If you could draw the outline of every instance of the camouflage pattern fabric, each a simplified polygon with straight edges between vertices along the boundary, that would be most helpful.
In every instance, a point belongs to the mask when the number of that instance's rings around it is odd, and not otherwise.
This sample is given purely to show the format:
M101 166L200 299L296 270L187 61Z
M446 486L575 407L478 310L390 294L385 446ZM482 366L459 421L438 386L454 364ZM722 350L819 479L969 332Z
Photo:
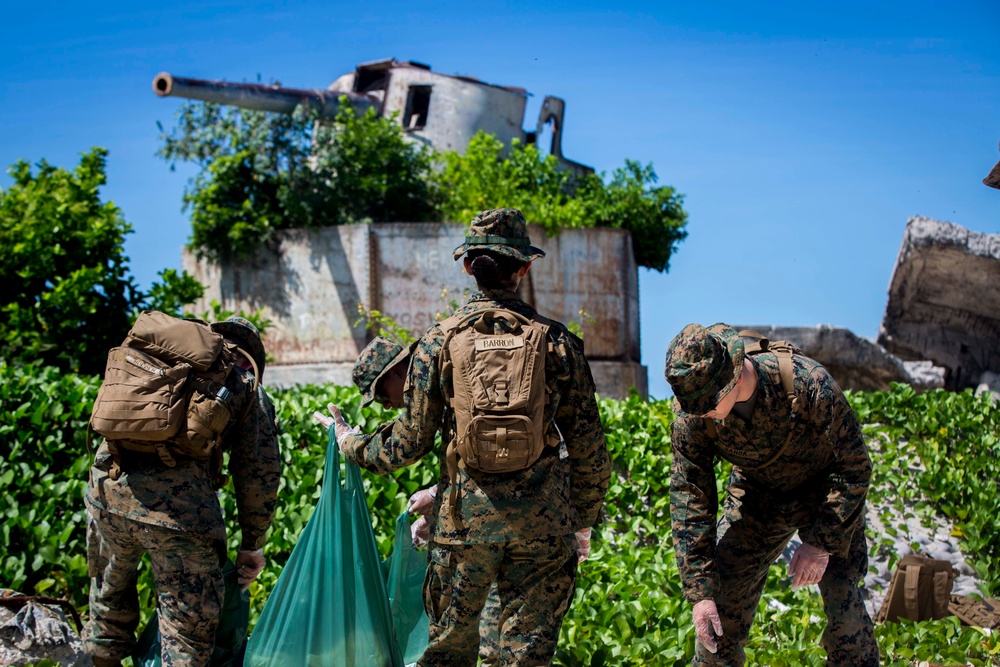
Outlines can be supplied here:
M90 529L88 561L91 571L91 619L85 632L90 650L100 657L114 658L128 655L135 643L134 633L139 620L135 568L144 550L149 552L156 580L164 665L198 665L210 655L224 590L220 567L225 555L226 536L221 507L212 482L211 460L178 459L176 467L164 467L157 455L121 450L121 477L114 481L107 475L113 461L105 441L98 449L84 501L93 520ZM234 420L247 410L245 419L231 426L222 445L230 454L227 473L232 477L241 534L240 550L261 549L273 517L281 471L274 408L263 389L254 392L252 375L236 367L225 382L232 395Z
M41 600L10 589L0 588L0 599L10 603L19 598L30 598L15 604L0 604L0 665L7 667L18 667L39 664L46 659L61 667L91 667L93 663L90 657L85 653L82 641L73 624L75 619L68 616L61 605Z
M479 649L480 667L495 667L499 666L500 644L499 632L501 608L498 590L495 581L490 589L480 616L479 627L480 642Z
M428 572L424 585L424 600L430 623L430 639L428 647L418 663L421 667L475 666L480 643L480 613L495 579L500 603L498 657L494 664L503 667L549 665L554 654L563 618L571 603L575 589L577 566L575 538L571 535L502 543L459 545L430 543Z
M475 216L471 223L463 244L454 250L453 257L456 261L468 251L475 249L487 250L511 257L523 262L530 262L545 256L544 250L530 245L526 222L520 210L513 208L498 208L484 211Z
M213 539L226 540L221 507L212 484L211 460L179 459L175 467L165 467L155 454L148 455L126 450L121 450L122 476L116 481L107 476L113 460L105 442L98 449L91 472L92 484L87 489L85 500L89 508L119 514L137 522L204 535ZM222 446L230 452L228 472L233 479L241 536L241 549L254 550L262 547L273 516L280 477L280 462L273 409L269 399L258 397L247 413L246 419L230 428ZM252 376L241 369L234 369L225 383L233 394L233 414L238 418L252 394Z
M224 596L224 582L220 567L220 556L225 550L224 544L203 535L178 531L136 521L115 513L90 508L87 536L88 562L91 578L90 619L83 633L88 653L98 658L122 659L131 654L135 644L135 631L139 622L139 604L136 588L137 568L144 552L148 552L158 595L157 600L162 645L161 656L164 667L203 667L208 664L214 647L215 635Z
M868 564L864 544L864 505L872 470L869 455L856 417L835 381L819 363L798 355L793 357L798 408L793 412L781 385L777 359L771 352L748 357L758 380L752 417L748 422L733 413L724 420L714 420L718 438L711 439L701 416L679 416L672 426L671 519L674 544L685 597L692 602L710 598L716 601L725 630L718 655L700 654L692 664L741 665L746 635L768 567L797 530L802 540L831 554L830 564L820 587L829 619L824 641L830 665L866 665L879 664L870 619L861 602L858 584ZM721 457L734 463L723 524L729 530L717 544L717 498L714 462ZM754 468L785 443L791 430L790 445L775 463L759 469Z
M354 383L362 393L362 405L368 405L375 400L376 388L380 379L397 363L405 359L409 354L409 349L382 336L377 336L364 348L355 363L352 370L352 379Z
M812 505L802 499L784 499L753 489L733 487L727 497L719 527L720 538L715 552L720 579L720 593L714 598L723 624L723 635L718 638L718 652L712 655L700 645L692 665L705 666L741 666L745 664L744 648L771 564L777 559L796 530L810 524ZM832 555L819 587L828 621L821 642L827 653L827 665L831 667L871 667L879 665L879 654L871 620L865 608L860 585L868 566L867 549L863 519L849 535L849 550L846 556Z
M549 334L552 350L546 357L546 383L552 388L544 415L546 424L553 420L565 439L567 456L560 457L558 446L548 447L537 462L525 470L499 475L468 469L459 458L457 480L449 480L443 464L434 506L428 515L432 540L440 544L470 544L509 541L568 535L595 524L606 493L610 476L610 464L596 402L593 379L579 340L562 325L554 322ZM455 436L455 418L443 395L451 383L450 375L440 373L439 362L444 336L436 324L419 340L413 352L400 417L379 426L374 434L348 435L342 445L345 454L363 468L382 475L415 463L434 448L436 431L441 430L444 444ZM536 312L509 290L477 292L456 315L504 307L531 317ZM454 520L449 496L452 484L457 484L457 509L462 525ZM443 462L446 453L438 452Z

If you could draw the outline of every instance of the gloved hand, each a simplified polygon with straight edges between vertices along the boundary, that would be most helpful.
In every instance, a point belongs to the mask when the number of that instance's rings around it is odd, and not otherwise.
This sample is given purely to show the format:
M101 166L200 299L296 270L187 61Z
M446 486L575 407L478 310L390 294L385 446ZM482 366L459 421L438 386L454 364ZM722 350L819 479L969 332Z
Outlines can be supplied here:
M793 577L791 588L794 589L819 583L822 579L829 561L829 554L803 541L796 549L789 564L789 575Z
M695 603L693 610L693 617L697 638L709 653L716 653L718 648L716 638L723 635L723 629L714 599L706 599Z
M411 539L415 548L420 549L426 547L428 543L430 534L430 529L429 522L426 516L420 516L415 522L411 524Z
M246 591L252 581L255 580L265 567L266 561L262 549L251 551L239 550L237 556L235 563L238 573L238 581L242 591Z
M408 512L423 515L427 513L432 507L437 494L437 486L432 486L419 490L410 496L407 507Z
M328 428L331 424L335 424L335 436L339 447L343 452L343 442L347 435L360 433L360 429L356 426L352 428L346 421L342 415L338 407L330 402L327 407L333 419L314 411L313 416L316 421Z
M574 534L578 545L577 549L578 563L581 563L588 558L591 552L591 540L592 528L588 527Z

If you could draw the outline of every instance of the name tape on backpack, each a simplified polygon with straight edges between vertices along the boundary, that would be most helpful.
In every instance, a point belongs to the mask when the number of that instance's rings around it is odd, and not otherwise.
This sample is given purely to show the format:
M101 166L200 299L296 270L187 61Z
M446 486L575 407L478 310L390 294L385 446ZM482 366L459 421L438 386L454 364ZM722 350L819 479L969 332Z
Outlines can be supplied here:
M502 337L484 338L475 340L475 347L476 351L484 351L500 349L516 349L524 346L524 340L523 336L504 336Z

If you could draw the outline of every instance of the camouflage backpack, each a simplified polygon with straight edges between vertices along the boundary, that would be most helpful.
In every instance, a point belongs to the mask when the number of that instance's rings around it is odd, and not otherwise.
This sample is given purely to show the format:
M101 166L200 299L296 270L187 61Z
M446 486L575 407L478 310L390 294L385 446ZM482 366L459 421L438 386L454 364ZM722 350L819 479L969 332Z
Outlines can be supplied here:
M254 360L203 321L176 318L158 311L141 313L122 345L110 350L104 378L92 411L91 428L106 439L114 461L110 474L112 480L120 477L120 449L158 455L165 466L174 467L178 456L200 459L213 458L217 475L221 471L222 455L221 441L232 419L231 394L224 384L240 353L249 359L254 369L254 392L259 374ZM225 484L225 478L218 476L213 482L218 486Z
M760 333L748 329L739 331L738 335L743 339L745 355L750 356L767 352L773 353L777 359L781 384L789 402L791 422L795 420L799 409L798 401L794 387L794 368L792 359L793 355L802 355L802 350L787 340L770 341ZM759 470L772 464L785 452L793 439L796 429L791 429L783 444L770 454L761 462L750 463L746 461L730 461L746 470ZM717 431L713 419L706 417L704 421L707 432L713 440L717 438Z
M534 320L507 309L494 309L446 319L440 325L445 334L441 364L452 367L452 389L448 399L456 417L456 434L447 451L450 468L459 456L468 467L490 473L514 472L529 467L538 459L546 444L543 412L546 405L545 356L548 349L548 322L540 317Z

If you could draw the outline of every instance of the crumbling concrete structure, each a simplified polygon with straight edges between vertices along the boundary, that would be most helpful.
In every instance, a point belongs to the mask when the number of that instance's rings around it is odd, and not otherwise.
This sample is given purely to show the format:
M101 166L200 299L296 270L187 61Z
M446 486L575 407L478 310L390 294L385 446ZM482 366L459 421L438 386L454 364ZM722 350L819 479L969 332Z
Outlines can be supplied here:
M958 225L922 217L911 217L908 222L890 284L888 301L877 342L903 360L928 360L946 369L945 387L957 390L978 386L988 372L1000 373L1000 234L989 235L970 231Z
M206 312L215 299L226 309L252 312L260 309L273 322L264 339L273 361L268 363L266 383L271 386L332 383L350 385L352 364L374 333L366 330L360 310L376 310L419 336L475 289L475 282L452 257L452 251L463 242L466 225L442 223L375 223L277 232L276 250L266 249L251 261L216 264L199 260L185 250L182 266L208 288L194 312ZM638 276L629 232L606 228L572 229L547 239L542 228L530 227L532 241L547 252L546 258L536 261L520 289L521 296L545 316L580 326L599 394L611 398L626 398L633 387L642 395L647 395L647 369L640 364Z

